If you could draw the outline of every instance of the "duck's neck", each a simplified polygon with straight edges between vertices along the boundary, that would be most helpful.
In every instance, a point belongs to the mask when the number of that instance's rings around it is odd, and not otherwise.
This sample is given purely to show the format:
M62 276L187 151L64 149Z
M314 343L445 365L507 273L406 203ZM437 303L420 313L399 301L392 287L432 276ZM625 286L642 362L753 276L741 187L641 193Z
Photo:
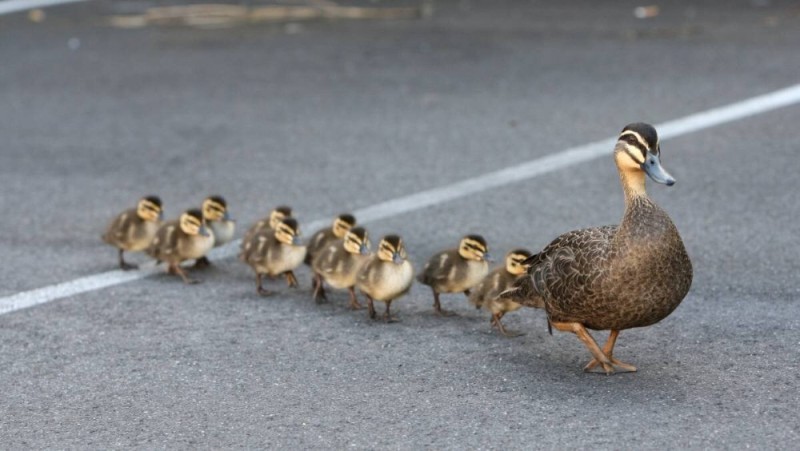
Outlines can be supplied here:
M624 168L620 168L619 172L622 186L624 193L626 206L626 210L635 205L637 200L646 199L648 198L645 188L645 176L644 171Z

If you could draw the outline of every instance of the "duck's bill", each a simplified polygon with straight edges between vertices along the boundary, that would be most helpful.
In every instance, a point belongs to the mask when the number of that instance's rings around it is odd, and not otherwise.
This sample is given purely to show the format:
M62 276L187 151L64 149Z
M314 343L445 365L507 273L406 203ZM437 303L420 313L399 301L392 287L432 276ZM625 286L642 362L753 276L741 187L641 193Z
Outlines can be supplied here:
M302 244L302 241L300 237L299 236L295 236L292 240L292 244L298 246Z
M366 245L362 244L359 250L361 255L366 255L369 253L369 249Z
M210 235L206 227L205 226L201 226L198 231L199 234L205 237L211 236Z
M648 152L647 158L641 166L642 169L654 182L671 186L675 183L675 179L665 170L661 164L659 157Z
M491 254L487 252L483 254L483 259L488 262L492 264L495 260Z
M393 256L393 262L396 264L400 264L403 262L403 258L399 253L395 253Z

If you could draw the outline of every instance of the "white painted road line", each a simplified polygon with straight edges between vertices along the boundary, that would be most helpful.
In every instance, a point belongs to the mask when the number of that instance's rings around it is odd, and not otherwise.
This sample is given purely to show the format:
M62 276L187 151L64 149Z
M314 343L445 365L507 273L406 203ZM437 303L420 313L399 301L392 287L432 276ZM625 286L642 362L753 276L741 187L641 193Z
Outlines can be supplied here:
M0 15L15 13L27 10L72 3L87 1L88 0L7 0L3 1L0 1Z
M529 179L592 160L612 153L616 136L565 150L513 166L451 184L391 200L353 211L361 223L383 219L446 202L494 188ZM780 90L656 125L661 140L676 137L792 105L800 103L800 84ZM125 272L117 270L89 276L58 284L15 294L0 299L0 315L59 299L141 279L162 271L151 264L142 267L139 271ZM210 259L224 259L237 254L239 239L222 247L213 250ZM326 218L305 224L303 228L310 231L323 227L330 222Z

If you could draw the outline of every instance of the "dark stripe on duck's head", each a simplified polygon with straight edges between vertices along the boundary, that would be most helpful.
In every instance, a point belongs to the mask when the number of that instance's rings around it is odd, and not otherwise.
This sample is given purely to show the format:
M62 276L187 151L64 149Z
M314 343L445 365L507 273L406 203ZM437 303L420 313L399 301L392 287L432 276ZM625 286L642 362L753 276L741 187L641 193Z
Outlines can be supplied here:
M163 207L160 197L153 195L149 195L144 197L144 199L153 204L159 207Z
M207 198L207 200L209 200L220 205L225 208L227 207L226 201L225 200L222 196L216 195L212 195Z

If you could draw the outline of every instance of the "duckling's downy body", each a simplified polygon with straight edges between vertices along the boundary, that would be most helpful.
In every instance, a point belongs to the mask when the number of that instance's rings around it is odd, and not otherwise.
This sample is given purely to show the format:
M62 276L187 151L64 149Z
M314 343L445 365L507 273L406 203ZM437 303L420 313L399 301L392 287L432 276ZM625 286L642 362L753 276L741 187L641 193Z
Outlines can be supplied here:
M235 232L235 221L231 219L225 199L221 196L215 195L205 199L202 205L202 211L206 225L212 233L214 240L214 247L219 247L229 242L233 239ZM208 258L204 256L197 260L195 267L202 267L210 265Z
M507 253L504 265L493 270L473 289L470 295L470 302L478 308L483 308L491 312L492 316L490 324L495 327L505 336L515 336L521 334L508 331L504 326L501 320L506 313L518 310L523 306L504 294L507 290L511 288L515 280L526 272L527 267L523 263L527 258L531 257L531 253L524 249L518 249ZM539 304L539 308L544 307L543 302Z
M359 270L369 260L369 242L366 230L361 227L354 227L348 231L343 240L333 243L316 254L312 263L312 268L315 274L314 289L314 297L317 302L323 302L326 298L323 283L327 283L332 287L338 289L347 289L350 294L350 308L355 309L361 308L356 296L354 288Z
M417 278L421 283L431 287L434 299L434 309L437 314L445 316L453 314L441 308L439 293L451 293L462 292L469 296L469 290L479 284L489 271L489 267L487 262L490 258L488 254L488 247L485 240L480 235L470 235L462 238L459 248L440 252L431 257Z
M384 321L389 322L394 320L390 313L390 306L393 301L406 293L410 288L413 282L414 274L413 268L407 257L404 245L400 237L396 235L388 235L381 240L378 247L378 252L370 258L359 271L356 284L357 288L365 294L368 300L368 314L374 320L376 316L373 301L380 301L385 303Z
M647 124L638 123L626 126L619 138L614 153L625 196L625 212L620 226L609 226L579 230L563 234L528 261L530 276L518 279L515 298L526 305L544 301L551 325L557 329L576 333L595 357L584 370L593 370L599 365L608 375L616 370L636 371L635 367L616 360L611 353L620 330L655 324L674 311L687 294L692 282L692 265L681 238L669 215L649 198L645 191L645 174L660 184L673 185L675 180L660 166L660 147L655 129ZM612 331L602 351L585 328Z
M311 236L307 244L308 249L304 263L310 266L316 254L330 245L342 240L347 232L356 225L356 220L354 216L350 214L341 214L334 219L331 227L320 229Z
M275 230L268 229L252 236L246 246L247 251L241 254L241 258L252 267L256 275L257 292L262 295L272 294L262 287L262 276L276 277L280 275L285 275L289 287L296 287L298 283L293 271L302 264L306 254L306 246L300 245L299 237L300 233L298 222L293 218L286 218L277 224Z
M163 214L162 201L156 196L147 196L139 200L136 208L129 209L116 216L109 225L101 237L103 241L117 248L120 268L124 270L137 269L137 265L126 262L123 255L124 251L142 251L146 249L156 234L160 225Z
M214 246L214 238L205 227L202 212L197 209L187 210L178 220L166 222L159 229L147 250L148 255L159 261L167 262L169 273L179 275L187 283L196 283L200 281L188 278L186 271L179 266L182 261L202 258Z

